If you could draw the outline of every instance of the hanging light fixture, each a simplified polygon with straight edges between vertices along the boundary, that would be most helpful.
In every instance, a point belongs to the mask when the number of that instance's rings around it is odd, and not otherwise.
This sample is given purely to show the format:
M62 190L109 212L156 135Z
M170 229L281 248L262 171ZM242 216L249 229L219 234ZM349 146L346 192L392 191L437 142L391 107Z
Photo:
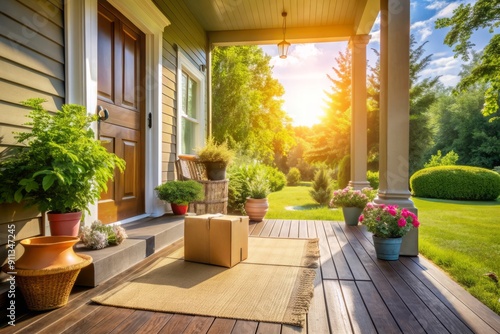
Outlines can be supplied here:
M288 50L290 46L290 43L287 42L285 38L286 28L286 22L287 12L285 11L282 12L283 22L283 27L282 25L283 31L283 41L281 41L278 45L278 49L279 57L282 59L286 59L287 57Z

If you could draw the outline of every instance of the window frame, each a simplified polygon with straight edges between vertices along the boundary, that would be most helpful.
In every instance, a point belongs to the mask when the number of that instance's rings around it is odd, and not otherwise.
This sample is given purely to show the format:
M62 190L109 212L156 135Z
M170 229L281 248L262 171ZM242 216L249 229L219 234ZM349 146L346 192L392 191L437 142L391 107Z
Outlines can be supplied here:
M182 52L178 52L177 85L177 90L176 94L177 102L177 129L176 133L177 139L177 147L176 154L194 154L194 152L182 152L183 142L182 123L182 119L184 119L195 124L195 128L193 142L195 147L200 147L203 145L205 136L206 112L206 79L205 74L190 61ZM182 82L182 77L183 73L187 74L189 78L196 82L197 86L196 93L195 110L196 118L191 117L184 113L182 106L183 106L182 91L183 91Z

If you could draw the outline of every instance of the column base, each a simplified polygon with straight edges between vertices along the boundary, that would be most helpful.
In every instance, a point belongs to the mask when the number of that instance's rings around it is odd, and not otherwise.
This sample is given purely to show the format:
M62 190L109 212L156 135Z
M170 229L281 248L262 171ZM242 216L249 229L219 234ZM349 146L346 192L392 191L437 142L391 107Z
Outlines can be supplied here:
M349 186L356 190L360 190L366 187L370 187L370 183L367 181L349 181Z

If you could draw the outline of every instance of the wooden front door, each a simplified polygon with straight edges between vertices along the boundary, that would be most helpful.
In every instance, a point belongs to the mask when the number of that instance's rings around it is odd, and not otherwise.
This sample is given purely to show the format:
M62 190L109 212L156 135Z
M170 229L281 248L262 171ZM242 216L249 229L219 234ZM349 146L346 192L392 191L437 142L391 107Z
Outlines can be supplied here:
M99 138L105 141L104 145L109 151L113 152L126 161L126 168L123 174L116 170L114 182L109 182L107 192L101 194L101 198L98 204L98 217L104 224L136 216L145 212L144 195L144 134L145 128L144 121L145 105L144 101L145 73L144 59L145 41L144 34L108 3L104 1L99 1L98 26L98 109L106 110L107 119L99 122ZM101 115L106 114L101 111Z

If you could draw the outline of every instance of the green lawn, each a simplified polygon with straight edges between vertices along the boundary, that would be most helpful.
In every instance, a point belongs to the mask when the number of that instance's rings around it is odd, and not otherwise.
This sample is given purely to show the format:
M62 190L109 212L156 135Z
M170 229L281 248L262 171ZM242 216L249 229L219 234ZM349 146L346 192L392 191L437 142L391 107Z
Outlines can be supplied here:
M413 198L421 223L419 234L419 247L420 253L430 259L444 270L473 295L498 314L500 314L500 282L496 282L484 274L492 272L500 277L500 200L489 202L473 202L453 201ZM304 183L296 187L286 187L281 191L269 195L270 207L266 219L332 220L343 220L341 210L318 206L309 195L310 183Z

